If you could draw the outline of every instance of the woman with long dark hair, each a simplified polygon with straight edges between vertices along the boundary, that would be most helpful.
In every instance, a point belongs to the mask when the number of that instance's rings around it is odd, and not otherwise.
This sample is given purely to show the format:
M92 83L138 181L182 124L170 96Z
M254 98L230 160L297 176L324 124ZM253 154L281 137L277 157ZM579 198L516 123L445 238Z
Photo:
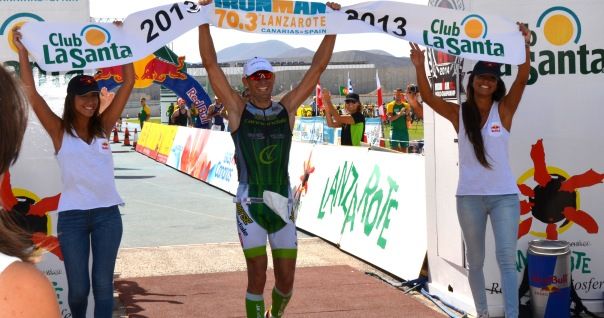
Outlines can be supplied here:
M20 29L14 28L14 42L18 49L22 80L26 95L33 109L52 141L61 172L63 184L58 210L57 234L63 255L68 284L68 302L73 318L86 317L88 295L90 291L91 283L95 303L94 316L98 318L111 317L113 309L113 279L115 263L122 234L122 221L118 206L124 204L115 187L112 153L108 140L109 134L122 113L134 85L134 69L132 64L123 65L123 84L107 108L100 115L99 111L100 101L99 87L93 76L81 75L73 77L68 84L62 118L56 115L37 91L28 57L28 50L22 45ZM89 258L92 246L92 283L89 278Z
M519 104L529 76L530 66L529 46L530 32L524 24L518 23L526 44L526 61L519 66L516 78L507 94L505 85L501 78L501 64L481 61L476 64L469 78L467 89L467 100L460 105L445 101L432 93L424 68L424 53L417 44L411 43L411 59L416 69L417 80L423 101L437 113L450 121L458 134L459 146L459 179L456 197L458 217L467 249L467 258L469 270L468 277L478 317L488 317L488 310L483 269L485 253L485 236L487 217L490 217L495 239L497 261L500 270L506 317L518 317L518 291L515 261L519 216L518 189L508 161L508 143L514 114Z
M29 239L26 233L16 225L10 215L11 211L7 211L3 207L5 203L0 196L0 317L33 317L56 318L60 317L58 304L54 291L47 278L31 264L33 250ZM19 86L13 78L4 68L0 66L0 116L0 135L3 139L0 143L0 180L4 179L3 175L16 160L19 154L22 140L26 129L28 113L26 101Z

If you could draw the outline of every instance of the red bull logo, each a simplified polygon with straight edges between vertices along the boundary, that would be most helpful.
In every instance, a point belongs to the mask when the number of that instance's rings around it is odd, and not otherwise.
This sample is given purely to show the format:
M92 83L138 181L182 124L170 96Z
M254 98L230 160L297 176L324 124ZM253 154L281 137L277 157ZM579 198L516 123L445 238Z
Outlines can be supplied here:
M112 79L117 83L123 83L123 79L122 66L120 65L118 66L108 67L99 69L95 75L94 76L95 80L99 81L100 80L107 80Z
M168 76L173 79L178 79L183 80L187 79L187 75L181 71L184 66L184 57L179 57L177 65L170 63L159 58L157 56L146 65L141 79L151 79L156 82L164 82Z
M530 278L530 281L536 285L545 285L542 289L549 289L553 288L560 289L557 287L552 285L565 285L569 284L569 279L567 274L564 274L559 277L555 275L540 277L542 276L534 276Z

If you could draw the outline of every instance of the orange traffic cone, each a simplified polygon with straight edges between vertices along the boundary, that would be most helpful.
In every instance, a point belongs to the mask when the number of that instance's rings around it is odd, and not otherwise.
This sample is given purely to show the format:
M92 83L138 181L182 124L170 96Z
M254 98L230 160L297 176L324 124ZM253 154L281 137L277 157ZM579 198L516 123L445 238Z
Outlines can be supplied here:
M119 143L118 129L115 127L114 126L113 133L113 143Z
M137 138L138 140L137 133L137 128L134 129L133 140L133 148L136 148L137 144Z
M125 128L124 139L123 146L131 146L130 139L129 140L130 134L128 129L127 127Z

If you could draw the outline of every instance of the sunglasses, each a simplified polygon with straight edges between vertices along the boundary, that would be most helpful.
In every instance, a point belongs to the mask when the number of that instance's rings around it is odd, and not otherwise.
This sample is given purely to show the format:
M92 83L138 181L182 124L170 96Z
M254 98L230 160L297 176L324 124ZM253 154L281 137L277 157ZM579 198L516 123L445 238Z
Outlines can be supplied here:
M273 75L273 73L269 71L258 71L246 77L249 79L254 81L258 81L264 79L268 80L272 79Z

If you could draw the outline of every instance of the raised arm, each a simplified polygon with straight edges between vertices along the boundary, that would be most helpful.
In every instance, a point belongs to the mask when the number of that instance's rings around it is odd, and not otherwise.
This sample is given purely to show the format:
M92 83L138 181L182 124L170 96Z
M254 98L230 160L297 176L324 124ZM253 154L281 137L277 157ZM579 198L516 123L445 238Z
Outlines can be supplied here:
M425 64L424 66L425 58L424 51L421 50L418 45L410 42L411 50L410 58L415 67L418 86L421 95L424 102L436 112L450 121L453 125L456 131L458 130L459 118L459 105L445 101L445 100L433 94L427 77L425 73Z
M504 127L509 130L511 129L512 119L517 109L520 102L529 77L530 71L530 31L525 24L517 22L519 29L523 36L525 41L525 51L526 57L525 62L518 67L518 72L516 78L510 88L508 94L504 97L500 103L500 114Z
M101 115L101 119L103 127L105 133L109 133L116 122L120 117L131 94L135 81L135 75L133 64L131 63L122 66L123 82L112 101Z
M413 112L419 117L417 118L423 119L423 108L418 99L417 93L410 92L406 92L406 99L413 110Z
M322 89L322 99L324 104L325 110L326 122L328 126L329 127L333 128L337 128L342 126L340 123L336 122L332 115L338 111L335 109L331 100L331 96L330 92L326 89Z
M311 93L316 86L322 73L324 72L331 58L336 39L336 35L325 35L311 62L311 66L297 86L283 97L280 102L284 105L290 114L294 114L297 108ZM333 2L327 2L326 5L333 10L338 10L342 7L338 4Z
M224 105L232 119L229 123L232 132L238 128L239 122L245 103L238 93L232 89L224 73L218 64L216 53L208 24L199 25L199 47L200 53L204 67L207 71L209 80L216 95L222 100ZM203 6L211 3L211 0L203 0L198 3Z
M53 143L54 148L56 153L60 147L62 136L62 119L52 111L46 102L38 92L36 89L31 66L29 62L28 52L21 42L22 36L20 32L20 27L13 27L13 41L18 49L20 68L20 76L24 91L32 108L42 125L49 135Z
M331 100L331 95L329 91L323 89L322 94L325 107L327 111L326 114L326 119L329 113L328 127L330 119L333 125L329 127L340 127L344 124L350 125L355 124L353 117L349 115L340 115L338 111L335 109Z

